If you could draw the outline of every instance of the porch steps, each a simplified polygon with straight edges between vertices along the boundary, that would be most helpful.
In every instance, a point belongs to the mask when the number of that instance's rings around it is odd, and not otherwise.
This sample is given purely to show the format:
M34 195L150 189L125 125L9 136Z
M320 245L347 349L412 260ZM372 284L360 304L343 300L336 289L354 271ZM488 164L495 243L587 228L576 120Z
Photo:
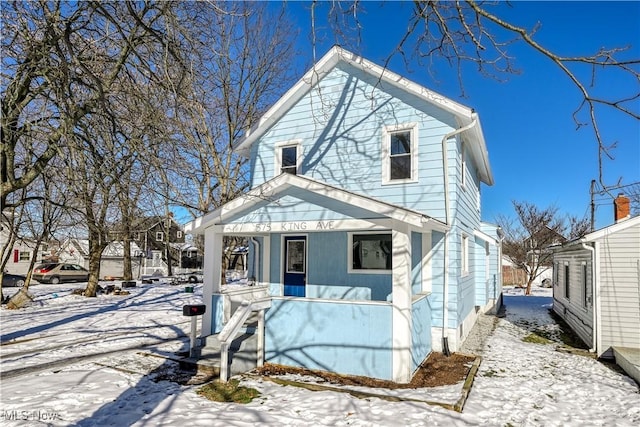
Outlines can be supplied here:
M257 350L258 340L255 331L257 325L246 325L231 343L229 354L229 371L231 375L249 372L257 367ZM196 365L198 371L202 371L215 375L220 375L221 345L217 334L205 337L204 346L200 348L200 352L199 357L182 359L184 363Z

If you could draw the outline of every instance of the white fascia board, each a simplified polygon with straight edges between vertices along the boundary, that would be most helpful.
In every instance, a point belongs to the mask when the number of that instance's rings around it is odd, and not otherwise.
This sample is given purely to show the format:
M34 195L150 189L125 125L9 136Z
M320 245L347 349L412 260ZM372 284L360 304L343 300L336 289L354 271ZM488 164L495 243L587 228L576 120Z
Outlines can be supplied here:
M385 82L401 89L429 103L437 106L463 120L467 123L471 123L473 111L469 108L448 98L445 96L428 89L366 59L344 49L338 47L337 52L344 61L352 66L361 70Z
M481 231L477 230L474 230L474 236L484 241L497 246L498 245L498 241L494 238Z
M339 60L338 47L334 46L310 69L304 74L302 78L281 97L260 119L251 129L247 130L243 138L233 150L244 156L248 156L248 149L256 139L257 139L279 119L320 80L333 69Z
M480 119L478 114L474 112L473 115L477 122L476 126L474 126L472 130L476 144L472 144L472 150L478 163L482 180L486 184L491 186L495 183L490 165L488 152Z
M640 225L640 216L636 216L611 225L596 231L586 234L581 240L587 241L591 241L595 240L600 239L611 234L616 233L631 227Z
M233 200L213 211L184 225L184 233L197 234L202 234L206 228L222 224L225 218L233 215L241 209L244 210L264 200L272 198L291 187L299 188L346 204L363 208L375 213L410 225L419 229L427 229L445 232L449 229L447 225L420 213L354 193L305 177L284 173L268 181L244 195Z
M234 214L238 209L246 209L259 202L274 196L277 192L281 192L288 187L287 182L287 175L294 176L289 174L282 174L277 177L264 183L245 194L240 196L211 212L184 225L184 232L191 234L202 234L206 228L208 228L221 222L224 218Z
M309 178L290 175L292 179L291 185L301 188L346 204L363 208L384 216L410 225L419 228L439 229L444 229L446 225L415 211L410 210L388 203L380 201L319 182Z
M234 147L234 151L244 156L248 156L249 147L260 137L315 85L335 67L340 60L384 82L399 88L415 96L424 101L439 107L455 116L465 125L471 122L474 118L473 110L438 93L430 90L395 73L368 60L338 46L334 46L290 89L269 109L251 129L246 131L243 139Z

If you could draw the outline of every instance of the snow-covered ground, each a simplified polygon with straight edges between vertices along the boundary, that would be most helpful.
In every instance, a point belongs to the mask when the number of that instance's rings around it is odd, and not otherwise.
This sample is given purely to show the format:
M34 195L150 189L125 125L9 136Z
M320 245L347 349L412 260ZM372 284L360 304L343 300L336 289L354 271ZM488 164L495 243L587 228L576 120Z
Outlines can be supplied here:
M586 425L621 426L640 425L640 393L634 381L592 358L558 352L554 344L543 345L523 342L522 338L537 327L551 332L556 327L548 313L552 302L549 289L535 288L534 296L524 297L519 289L505 289L506 317L498 320L497 326L482 345L479 340L466 346L482 354L483 360L463 412L459 413L417 402L391 402L375 398L359 399L344 393L324 391L315 392L255 379L243 379L243 384L258 389L262 395L249 404L215 403L196 395L196 385L183 386L157 378L174 362L147 354L171 354L187 348L190 320L182 316L182 305L201 302L201 286L196 286L194 294L186 293L184 287L159 283L131 288L128 296L103 295L90 299L69 294L73 288L82 288L83 284L33 286L30 290L36 297L32 306L19 310L1 309L0 422L4 425L118 426L139 425L183 426L188 425L251 426L260 425L390 425L582 426ZM406 392L422 400L443 400L452 388L411 390ZM494 318L480 317L480 324L491 324Z

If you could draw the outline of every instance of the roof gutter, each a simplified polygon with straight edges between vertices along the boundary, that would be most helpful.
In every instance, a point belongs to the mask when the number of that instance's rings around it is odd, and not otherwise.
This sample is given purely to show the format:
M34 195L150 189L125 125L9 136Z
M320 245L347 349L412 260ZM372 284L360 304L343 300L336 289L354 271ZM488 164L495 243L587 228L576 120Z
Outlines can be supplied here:
M444 248L444 274L443 297L442 353L448 356L451 354L449 350L448 341L448 305L449 299L448 295L449 291L449 247L448 243L450 238L450 228L445 231ZM472 115L472 121L468 124L445 135L442 140L442 152L444 179L445 225L451 227L450 204L448 169L447 144L448 140L453 137L476 126L478 122L476 117Z

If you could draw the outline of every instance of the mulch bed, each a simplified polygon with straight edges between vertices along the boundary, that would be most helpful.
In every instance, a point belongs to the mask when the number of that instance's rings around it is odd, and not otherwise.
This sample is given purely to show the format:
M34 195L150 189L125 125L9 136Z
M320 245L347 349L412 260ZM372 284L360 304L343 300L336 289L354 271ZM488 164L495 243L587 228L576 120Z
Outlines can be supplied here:
M390 381L360 376L342 375L324 371L311 370L268 363L256 370L257 374L265 376L281 376L289 374L295 374L314 377L320 382L343 385L371 387L372 388L403 389L433 387L457 384L465 379L475 358L474 356L454 353L447 357L443 354L434 352L425 360L414 375L410 383L406 384L401 384Z

